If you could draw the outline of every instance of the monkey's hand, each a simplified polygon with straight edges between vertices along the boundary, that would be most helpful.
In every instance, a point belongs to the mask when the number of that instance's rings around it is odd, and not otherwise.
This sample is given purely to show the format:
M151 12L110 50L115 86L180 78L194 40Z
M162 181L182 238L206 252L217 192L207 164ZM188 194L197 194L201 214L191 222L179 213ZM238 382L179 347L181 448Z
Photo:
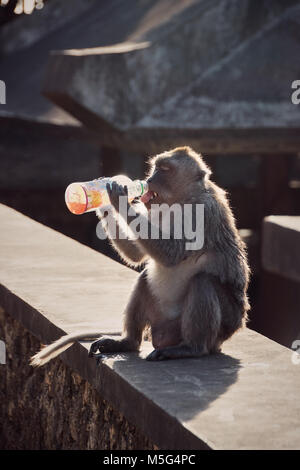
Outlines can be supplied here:
M127 209L128 209L129 204L128 197L128 190L127 186L123 186L118 184L115 182L113 182L111 187L109 183L108 183L106 187L109 198L112 205L117 212L119 212L121 207L121 198L125 198L124 199L125 202L123 207Z
M89 357L99 357L99 354L97 354L97 351L104 354L107 353L116 353L134 351L138 351L138 346L127 338L122 338L118 339L107 337L102 337L91 344L89 352Z

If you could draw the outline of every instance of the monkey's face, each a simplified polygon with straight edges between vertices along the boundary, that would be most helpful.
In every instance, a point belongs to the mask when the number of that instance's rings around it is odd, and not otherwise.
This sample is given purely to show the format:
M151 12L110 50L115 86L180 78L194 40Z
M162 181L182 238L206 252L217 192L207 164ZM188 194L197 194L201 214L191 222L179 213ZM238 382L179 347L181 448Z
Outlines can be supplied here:
M167 204L170 206L175 203L183 203L189 199L193 191L199 192L206 171L201 168L200 161L194 157L194 152L192 155L185 149L175 149L174 151L166 152L157 156L150 160L150 172L147 181L149 185L149 191L140 198L148 210L154 205Z
M172 193L175 187L171 188L174 182L172 175L175 176L175 168L171 161L166 159L162 159L156 161L152 163L149 176L147 180L149 187L148 192L143 196L142 196L141 200L145 205L148 210L150 209L152 204L160 204L164 203L171 204L172 202Z

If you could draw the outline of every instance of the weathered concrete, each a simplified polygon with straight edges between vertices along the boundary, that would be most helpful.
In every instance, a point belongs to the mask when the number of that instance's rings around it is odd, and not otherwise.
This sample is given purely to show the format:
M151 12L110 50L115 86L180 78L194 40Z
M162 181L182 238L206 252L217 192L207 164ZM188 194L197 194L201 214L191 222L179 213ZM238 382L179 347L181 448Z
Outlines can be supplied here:
M262 264L264 269L270 272L300 283L300 216L269 216L264 219L263 228L262 257Z
M299 283L286 278L277 274L262 270L259 281L259 286L257 300L258 308L251 316L251 327L262 334L284 346L291 348L294 342L300 339L299 310L300 312L300 294Z
M82 126L64 125L58 125L47 121L27 119L9 114L4 117L0 115L0 184L1 190L17 190L26 189L28 193L32 190L64 189L71 182L81 180L89 180L101 175L101 147L95 136Z
M51 328L55 325L62 331L66 329L76 330L86 328L88 331L92 327L100 328L104 331L120 331L122 327L122 309L128 297L128 291L136 277L135 272L84 246L50 229L27 218L8 208L1 206L2 215L1 220L3 238L2 243L1 263L2 283L6 291L15 293L16 288L23 301L37 311L47 312L47 323L49 323L49 338L45 339L51 342ZM41 321L33 315L25 326L31 331L34 323ZM114 284L118 285L118 295L116 299ZM83 303L75 301L77 296L84 299ZM13 251L9 252L9 244ZM12 256L13 252L15 257L14 262ZM84 215L81 222L84 224ZM77 256L80 249L81 255ZM35 293L31 291L33 286Z
M260 281L259 297L258 302L259 308L251 318L251 325L255 330L259 331L274 340L286 346L291 347L295 341L300 339L299 311L300 311L300 291L299 287L300 275L300 216L268 216L263 220L262 248L261 252L262 264L262 271Z
M19 116L39 117L56 122L72 124L76 124L75 118L44 98L40 93L49 51L76 48L86 48L111 45L125 41L129 38L135 41L141 40L148 35L150 30L160 24L166 22L185 6L195 3L195 0L142 0L132 0L129 9L127 0L93 0L83 1L73 0L69 2L56 0L46 3L42 11L37 11L32 15L26 15L0 29L0 51L4 52L0 60L0 78L7 83L7 104L1 107L0 111L9 111Z
M300 122L297 106L291 103L291 85L299 73L298 57L300 50L300 45L297 28L300 16L300 7L293 2L281 3L257 2L247 0L239 1L196 2L188 5L173 18L132 42L106 47L52 52L49 63L44 88L45 95L88 126L105 132L112 145L120 144L124 138L127 145L148 146L152 144L152 148L175 138L175 143L193 143L196 138L201 139L200 129L220 130L224 129L245 130L270 129L277 143L281 141L274 130L294 129L293 139L297 139ZM291 145L286 137L283 147Z
M148 363L143 359L152 347L148 342L144 343L140 354L121 354L105 358L97 368L96 362L87 358L88 344L75 345L62 355L63 362L68 365L97 390L102 398L106 400L144 435L160 448L177 449L200 448L229 449L287 449L300 448L300 405L297 396L298 381L297 368L291 361L291 351L248 329L236 335L224 345L223 354L203 358L156 363ZM0 216L2 223L0 238L1 267L0 272L0 303L6 312L17 320L44 343L51 341L64 331L68 332L96 325L106 331L118 331L121 326L121 311L136 273L49 229L1 205ZM56 367L50 364L47 374L61 369L57 360ZM29 361L30 352L28 347L28 352L22 351ZM67 406L62 411L62 415L68 411Z
M44 7L39 10L35 10L31 15L21 15L17 21L13 21L3 26L0 31L0 55L8 55L17 51L23 50L35 44L55 30L59 30L67 28L70 21L76 22L79 16L81 17L85 15L87 11L97 3L97 0L86 0L83 2L80 0L72 0L72 2L57 0L53 0L50 2L45 2Z
M65 125L60 125L40 120L29 119L8 115L4 117L0 116L0 201L40 222L99 250L107 250L107 244L96 239L95 230L97 219L93 213L86 217L86 224L82 224L80 220L70 214L64 203L64 193L67 185L74 181L90 180L103 174L103 155L99 142L93 137L89 131L81 126Z

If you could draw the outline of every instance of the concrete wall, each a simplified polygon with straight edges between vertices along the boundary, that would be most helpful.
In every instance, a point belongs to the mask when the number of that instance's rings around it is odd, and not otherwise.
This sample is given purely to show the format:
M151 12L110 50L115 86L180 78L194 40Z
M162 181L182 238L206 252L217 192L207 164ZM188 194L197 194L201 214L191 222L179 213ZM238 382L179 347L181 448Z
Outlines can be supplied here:
M0 308L0 339L5 341L7 354L6 365L0 365L0 449L125 449L129 450L138 449L153 449L157 448L136 427L131 424L105 400L98 393L90 384L70 369L59 359L54 360L44 368L35 370L29 365L29 359L41 346L39 341L34 337L17 321Z

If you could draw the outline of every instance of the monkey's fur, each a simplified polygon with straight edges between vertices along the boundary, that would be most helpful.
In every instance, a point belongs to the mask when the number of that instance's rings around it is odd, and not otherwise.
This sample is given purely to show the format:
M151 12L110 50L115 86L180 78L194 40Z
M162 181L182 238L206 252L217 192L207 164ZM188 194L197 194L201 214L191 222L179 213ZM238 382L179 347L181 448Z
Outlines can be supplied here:
M126 309L123 337L119 339L103 337L91 344L90 356L100 356L96 352L107 353L138 351L145 328L150 326L154 351L146 358L150 361L188 357L196 357L220 351L222 343L247 321L247 312L250 308L246 294L249 280L249 269L244 245L236 228L234 219L225 192L210 180L210 171L201 156L188 147L181 147L161 154L149 160L151 167L148 180L150 194L157 194L155 198L145 203L148 213L139 217L145 217L150 230L151 221L149 215L154 208L153 204L191 204L194 210L197 204L204 204L204 244L201 250L186 250L186 238L176 239L163 239L161 229L158 239L146 239L118 238L110 241L126 263L137 267L145 264L145 268L140 274ZM72 344L77 339L83 339L83 334L71 337L67 336L44 349L33 358L32 362L35 366L43 364L63 350ZM108 188L111 203L117 213L119 206L119 196L127 194L126 189L114 183L112 188ZM139 215L138 206L132 205L128 223L132 222Z

